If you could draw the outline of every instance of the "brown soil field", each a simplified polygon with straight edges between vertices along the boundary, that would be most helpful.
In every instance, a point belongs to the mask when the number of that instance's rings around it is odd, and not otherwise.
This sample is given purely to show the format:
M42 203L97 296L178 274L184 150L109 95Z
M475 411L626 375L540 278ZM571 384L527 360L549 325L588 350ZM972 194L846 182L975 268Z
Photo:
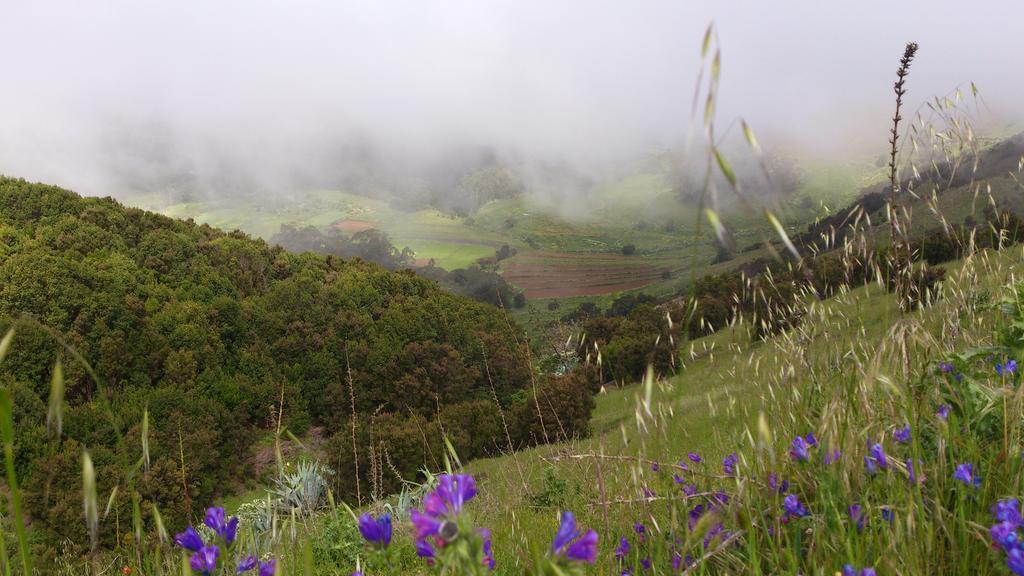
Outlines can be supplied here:
M376 224L372 222L361 220L356 220L346 219L334 223L332 226L341 231L351 234L366 230L375 228Z
M526 298L546 298L599 295L640 288L658 282L667 268L653 265L639 257L614 254L534 252L513 259L503 264L503 275L507 281L524 290Z

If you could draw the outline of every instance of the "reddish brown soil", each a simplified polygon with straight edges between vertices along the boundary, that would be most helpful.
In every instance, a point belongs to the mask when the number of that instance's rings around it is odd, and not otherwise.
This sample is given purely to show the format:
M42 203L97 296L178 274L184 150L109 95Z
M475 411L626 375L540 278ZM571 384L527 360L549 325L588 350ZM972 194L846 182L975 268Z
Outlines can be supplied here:
M333 227L339 230L350 234L366 230L375 228L376 224L372 222L361 220L356 220L346 219L334 223Z
M659 281L666 268L651 265L639 258L612 254L598 254L541 252L525 255L503 265L503 274L506 280L525 291L526 298L546 298L599 295L640 288Z

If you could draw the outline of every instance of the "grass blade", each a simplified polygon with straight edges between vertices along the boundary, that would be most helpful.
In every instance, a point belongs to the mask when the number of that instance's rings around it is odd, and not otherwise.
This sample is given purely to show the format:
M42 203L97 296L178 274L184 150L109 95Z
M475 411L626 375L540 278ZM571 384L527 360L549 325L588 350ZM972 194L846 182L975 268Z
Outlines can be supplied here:
M29 553L27 535L21 505L21 495L19 491L14 463L13 401L9 389L3 387L0 391L0 435L3 439L5 460L8 488L14 516L15 530L18 539L19 553L24 574L28 575L32 574L32 559ZM0 344L0 355L5 354L14 331L10 331Z

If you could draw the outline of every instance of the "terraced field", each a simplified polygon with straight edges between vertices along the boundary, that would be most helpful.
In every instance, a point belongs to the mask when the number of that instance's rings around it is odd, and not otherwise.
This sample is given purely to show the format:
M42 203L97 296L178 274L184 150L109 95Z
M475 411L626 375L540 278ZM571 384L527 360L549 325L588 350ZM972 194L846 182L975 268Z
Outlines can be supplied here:
M662 280L669 269L636 256L626 256L610 253L574 253L537 251L515 257L503 265L503 274L506 280L518 287L523 289L527 298L549 298L600 295L641 288Z

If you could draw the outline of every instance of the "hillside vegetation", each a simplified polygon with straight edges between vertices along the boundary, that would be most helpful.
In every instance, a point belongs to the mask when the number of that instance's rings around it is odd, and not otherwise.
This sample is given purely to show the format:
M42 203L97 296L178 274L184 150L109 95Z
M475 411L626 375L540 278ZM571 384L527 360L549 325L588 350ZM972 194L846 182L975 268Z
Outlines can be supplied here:
M390 272L364 261L290 253L259 240L124 207L109 199L86 199L59 188L0 178L0 331L17 334L0 370L0 380L14 399L18 443L15 470L25 490L26 512L40 546L53 552L65 540L77 548L89 541L81 515L81 455L87 448L95 465L98 492L110 497L111 517L131 518L133 506L160 510L167 525L182 525L198 505L258 484L272 474L273 457L253 457L284 437L310 436L333 446L331 464L347 473L333 477L334 496L354 502L398 488L395 476L381 474L384 463L412 480L442 448L442 427L455 447L470 458L584 432L591 410L590 396L579 379L536 378L514 324L496 309L448 293L410 272ZM121 542L116 523L105 522L98 536L102 547ZM539 412L563 426L544 435L537 433ZM146 448L145 468L132 471L140 444Z

